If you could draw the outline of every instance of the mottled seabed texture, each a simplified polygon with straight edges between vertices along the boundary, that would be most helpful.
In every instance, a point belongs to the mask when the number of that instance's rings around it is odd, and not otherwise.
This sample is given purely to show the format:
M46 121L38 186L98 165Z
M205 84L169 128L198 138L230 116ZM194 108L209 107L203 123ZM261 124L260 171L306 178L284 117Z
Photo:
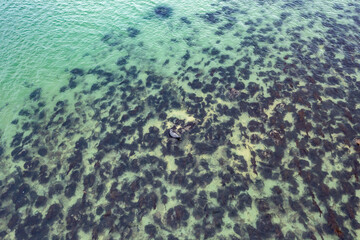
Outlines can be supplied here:
M360 239L359 197L360 153L360 4L354 0L298 0L216 1L184 0L180 1L106 1L66 1L58 3L51 1L3 1L0 5L1 54L0 87L0 239L7 239L235 239ZM177 134L182 138L170 138L170 128L172 135Z

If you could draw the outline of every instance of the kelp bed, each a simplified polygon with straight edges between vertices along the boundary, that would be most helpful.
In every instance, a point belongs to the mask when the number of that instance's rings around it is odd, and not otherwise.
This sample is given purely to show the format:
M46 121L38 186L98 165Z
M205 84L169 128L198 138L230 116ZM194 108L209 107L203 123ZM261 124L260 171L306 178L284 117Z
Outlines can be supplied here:
M269 21L266 14L252 19L239 3L223 0L213 5L217 10L196 15L179 17L170 5L159 5L147 16L161 22L179 23L190 30L194 21L202 21L214 29L211 38L214 43L204 47L195 37L185 38L186 49L177 49L159 58L150 57L144 63L132 48L143 49L142 30L130 27L122 34L112 32L104 35L101 40L116 58L112 67L100 66L70 70L68 83L59 89L59 94L50 98L44 98L43 88L36 88L29 96L29 102L11 123L17 130L12 139L1 138L0 154L2 171L0 197L0 235L2 239L274 239L359 239L359 201L360 107L359 56L360 4L329 5L336 18L309 8L304 12L307 1L271 1L283 10L278 19ZM181 141L168 137L171 128L181 135ZM290 22L302 19L302 23L291 28ZM227 36L233 39L232 44L221 40ZM257 1L258 6L266 7L267 1ZM176 39L171 39L172 47L181 43ZM131 44L125 44L124 39L130 39Z

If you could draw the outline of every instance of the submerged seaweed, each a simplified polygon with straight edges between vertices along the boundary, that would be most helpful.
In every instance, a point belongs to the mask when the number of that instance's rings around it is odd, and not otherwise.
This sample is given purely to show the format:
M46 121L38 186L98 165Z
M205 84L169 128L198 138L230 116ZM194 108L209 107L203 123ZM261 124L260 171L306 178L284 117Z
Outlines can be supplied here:
M273 1L274 7L280 9L276 21L266 13L255 19L230 1L223 1L208 11L176 19L171 17L176 9L161 5L154 8L151 14L169 22L169 28L184 31L184 46L179 39L171 38L166 43L166 53L151 54L142 38L149 32L144 28L127 27L127 41L118 33L105 34L102 39L108 52L113 52L111 66L101 65L69 70L66 86L59 88L60 95L46 96L44 88L34 88L27 99L32 100L20 107L11 123L14 128L11 139L0 138L0 158L12 170L1 176L0 238L75 239L85 238L100 239L106 237L117 239L249 239L357 239L360 227L358 220L359 199L356 193L359 189L360 113L358 107L360 86L357 82L359 69L358 41L353 37L358 31L359 21L355 13L360 6L334 4L331 10L352 20L346 25L322 12L299 12L308 5L303 1ZM187 27L200 36L195 21L201 19L201 26L212 34L207 44L194 37L185 36ZM297 20L298 12L302 20L296 27L288 22ZM265 1L255 1L255 6L269 4ZM55 229L64 229L59 234Z

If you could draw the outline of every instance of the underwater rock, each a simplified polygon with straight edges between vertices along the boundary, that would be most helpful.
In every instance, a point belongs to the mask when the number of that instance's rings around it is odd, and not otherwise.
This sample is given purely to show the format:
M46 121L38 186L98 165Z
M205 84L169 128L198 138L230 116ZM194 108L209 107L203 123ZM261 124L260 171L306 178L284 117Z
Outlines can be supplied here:
M173 9L169 7L165 6L157 6L154 10L155 14L160 17L163 18L168 18L172 15L173 11Z

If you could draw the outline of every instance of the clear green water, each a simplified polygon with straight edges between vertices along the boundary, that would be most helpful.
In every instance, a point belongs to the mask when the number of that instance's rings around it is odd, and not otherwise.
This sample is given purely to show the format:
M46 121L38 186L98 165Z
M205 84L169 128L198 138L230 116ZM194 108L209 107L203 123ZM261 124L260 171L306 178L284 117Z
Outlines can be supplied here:
M0 239L298 239L359 239L359 209L360 100L359 67L360 5L355 1L190 1L170 1L109 1L102 3L95 1L37 1L5 2L0 4L0 199ZM182 135L182 141L170 138L168 132L171 127ZM168 16L160 16L156 10L160 6L171 9ZM84 74L76 74L72 69L81 69Z

